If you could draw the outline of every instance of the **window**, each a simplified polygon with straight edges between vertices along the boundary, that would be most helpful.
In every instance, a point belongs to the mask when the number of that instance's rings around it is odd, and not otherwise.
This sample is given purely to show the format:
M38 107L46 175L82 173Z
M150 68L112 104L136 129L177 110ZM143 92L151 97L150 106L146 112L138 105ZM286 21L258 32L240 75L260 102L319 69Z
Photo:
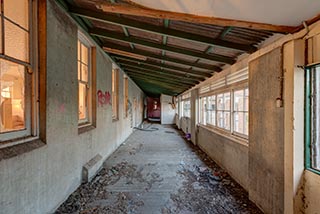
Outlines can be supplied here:
M314 66L307 68L306 81L306 140L306 166L307 168L315 170L320 174L320 65L314 65Z
M91 92L92 94L91 69L91 50L89 45L84 36L80 33L79 32L78 47L78 82L79 88L78 97L79 121L79 125L90 124L92 121L92 97Z
M118 96L119 90L119 70L117 68L113 67L112 72L112 116L113 120L118 120L118 118L119 100L118 102L119 98Z
M128 77L126 76L124 76L124 117L127 117L128 115L129 106L128 103L129 105L128 101L129 97L128 96Z
M248 80L248 68L243 69L229 74L210 83L204 86L199 89L200 103L200 124L211 126L215 128L217 127L226 131L230 132L230 134L237 135L238 137L247 138L248 134L249 116L248 112L249 110L249 90L247 84Z
M183 114L181 114L185 117L189 117L189 119L191 115L190 112L191 107L190 104L190 100L185 100L182 102L183 108Z
M230 110L231 107L230 102L230 92L226 92L228 93L218 94L217 97L217 114L217 127L224 128L222 129L230 130Z
M0 110L0 135L1 141L5 141L21 137L36 136L37 113L36 102L37 88L36 79L37 67L35 64L36 45L33 41L35 35L31 26L36 29L36 22L30 23L34 20L29 19L35 14L36 3L35 1L34 6L30 0L3 0L2 3L1 12L2 16L0 18L2 24L0 34Z
M233 94L233 131L240 134L247 135L248 135L248 131L249 117L248 113L249 97L249 92L248 88L247 88L239 90L235 90Z

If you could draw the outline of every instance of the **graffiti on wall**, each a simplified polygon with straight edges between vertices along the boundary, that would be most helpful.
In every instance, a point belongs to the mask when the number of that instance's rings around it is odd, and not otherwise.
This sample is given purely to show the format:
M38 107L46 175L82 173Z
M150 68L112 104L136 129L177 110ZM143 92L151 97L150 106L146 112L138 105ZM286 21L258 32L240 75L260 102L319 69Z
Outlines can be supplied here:
M110 91L107 91L104 93L100 90L97 91L98 102L98 106L102 107L106 105L112 105L111 100L111 96L109 92Z

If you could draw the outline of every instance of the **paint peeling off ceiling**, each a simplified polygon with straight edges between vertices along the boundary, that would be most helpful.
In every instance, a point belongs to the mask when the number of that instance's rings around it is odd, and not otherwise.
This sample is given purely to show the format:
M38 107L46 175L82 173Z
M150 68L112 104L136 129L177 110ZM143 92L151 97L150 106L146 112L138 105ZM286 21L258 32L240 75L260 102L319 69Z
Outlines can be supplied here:
M156 9L174 12L186 13L204 16L212 16L222 18L241 20L264 23L279 25L296 26L300 25L304 21L314 17L320 13L320 0L242 0L159 0L155 1L147 0L131 0L134 2L144 6Z

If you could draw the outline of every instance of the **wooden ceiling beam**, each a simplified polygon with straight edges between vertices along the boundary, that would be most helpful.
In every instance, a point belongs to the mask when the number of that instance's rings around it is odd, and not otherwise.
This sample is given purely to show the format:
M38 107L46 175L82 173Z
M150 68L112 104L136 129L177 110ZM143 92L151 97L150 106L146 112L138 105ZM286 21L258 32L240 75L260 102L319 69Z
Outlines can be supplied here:
M113 4L101 1L102 0L90 0L95 3L96 7L100 9L105 12L113 13L117 13L136 16L151 17L149 18L167 19L181 21L196 23L211 24L211 25L239 27L251 29L272 31L274 32L289 33L294 31L295 27L291 26L277 25L247 21L230 19L213 17L196 15L184 13L173 12L154 9L141 6L137 5L138 4L133 5L127 4Z
M170 83L166 82L164 82L156 78L145 77L145 76L137 74L129 74L130 78L139 78L139 79L152 82L158 85L172 89L185 89L190 87L191 86L183 85L185 86Z
M118 63L123 67L128 67L143 70L147 72L158 73L169 75L172 77L177 78L185 77L187 81L188 80L194 82L202 81L206 79L202 77L194 77L186 76L185 73L174 73L170 71L163 69L162 70L160 69L149 66L138 65L127 63L122 62Z
M173 74L181 76L181 75L190 76L188 73L190 70L181 68L179 67L163 64L158 63L154 62L138 60L130 59L125 58L112 55L114 57L121 63L132 65L141 66L149 66L149 68L153 67L153 68L158 70L162 70L169 71L165 73L168 73ZM191 77L189 77L195 79L200 80L204 80L204 77L211 77L212 75L211 73L203 72L198 70L192 70L198 74L203 76L203 78L199 78L195 77L196 78ZM171 69L175 73L170 72Z
M113 49L122 51L143 56L158 60L161 60L174 63L183 65L187 65L193 67L204 69L213 71L221 71L221 68L217 66L213 65L200 63L196 63L180 59L171 57L154 54L154 53L142 50L136 50L138 49L133 50L130 48L112 43L104 43L103 47L107 48L111 48ZM193 70L190 70L189 73L199 76L200 75L197 75L197 72L193 72ZM108 52L107 50L104 51Z
M137 78L152 82L163 87L167 87L171 89L185 89L190 87L191 86L184 85L174 84L166 82L162 82L162 81L156 78L145 77L144 75L134 74L127 74L132 78Z
M114 40L139 45L146 47L160 50L164 50L170 52L180 54L197 58L219 62L227 64L232 64L236 62L233 58L221 55L215 54L210 54L210 55L202 52L184 48L178 47L169 46L157 43L142 39L134 37L127 37L121 33L117 33L103 29L98 28L94 28L89 30L89 34L100 37Z
M69 12L74 15L89 19L98 21L127 27L147 32L154 33L164 36L169 36L175 38L204 44L217 46L245 52L252 53L258 49L253 46L236 43L223 40L219 38L218 39L204 36L183 31L168 28L165 26L162 27L149 24L122 17L118 17L101 12L98 12L73 6L69 8Z
M157 86L152 83L148 82L150 81L146 81L136 78L132 78L137 84L145 93L149 95L149 94L156 95L164 94L173 95L175 96L188 89L172 89L164 88L160 86Z
M158 73L151 72L141 69L135 67L125 66L122 65L121 67L126 71L130 72L134 72L142 74L148 76L159 78L164 78L162 79L169 81L167 82L178 83L184 83L190 85L195 85L199 83L199 81L194 81L179 77L175 76L175 77L165 75L165 74L157 72Z

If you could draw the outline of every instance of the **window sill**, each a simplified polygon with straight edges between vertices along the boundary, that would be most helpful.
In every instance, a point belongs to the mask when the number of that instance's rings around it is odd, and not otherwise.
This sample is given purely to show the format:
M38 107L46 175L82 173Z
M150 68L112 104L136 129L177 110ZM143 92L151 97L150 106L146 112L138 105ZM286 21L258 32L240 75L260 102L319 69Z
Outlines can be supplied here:
M242 145L248 147L249 145L249 140L245 138L240 137L229 132L224 130L201 124L198 124L198 126L214 133L224 137L234 142Z
M79 136L81 134L92 130L96 128L95 126L91 124L89 124L85 125L79 126L78 131Z
M316 170L312 168L307 168L305 169L311 172L320 176L320 171Z
M20 155L34 150L42 147L46 145L44 142L37 138L32 138L30 137L29 139L25 139L23 143L19 143L14 145L10 145L9 143L8 147L0 148L0 161L3 160L12 158Z

